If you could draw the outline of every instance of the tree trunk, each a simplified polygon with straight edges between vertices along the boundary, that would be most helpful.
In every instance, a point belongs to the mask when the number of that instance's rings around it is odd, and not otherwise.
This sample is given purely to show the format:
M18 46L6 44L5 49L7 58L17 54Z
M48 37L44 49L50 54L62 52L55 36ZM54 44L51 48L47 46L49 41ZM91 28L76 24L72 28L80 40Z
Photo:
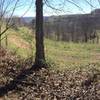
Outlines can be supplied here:
M6 49L8 46L8 36L6 34L5 39Z
M0 35L0 49L1 47L1 33Z
M87 43L88 42L87 33L84 33L85 39L85 43Z
M45 59L44 46L44 38L43 40L44 36L43 25L43 0L36 0L36 34L35 38L36 40L36 51L35 58L35 62L34 66L38 68L44 67L45 65Z

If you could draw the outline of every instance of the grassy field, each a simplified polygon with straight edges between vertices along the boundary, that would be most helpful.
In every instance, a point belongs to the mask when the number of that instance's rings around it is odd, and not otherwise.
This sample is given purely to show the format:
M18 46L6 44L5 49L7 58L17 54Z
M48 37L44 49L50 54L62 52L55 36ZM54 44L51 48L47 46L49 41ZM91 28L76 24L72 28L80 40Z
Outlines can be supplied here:
M100 44L93 44L87 43L89 44L83 43L74 43L60 42L47 39L45 39L45 49L47 62L51 64L51 68L57 69L61 70L66 68L70 69L77 68L81 68L91 64L98 67L99 69L100 61ZM28 29L29 28L22 27L17 30L16 31L12 29L11 29L7 32L8 36L8 49L13 51L14 52L18 55L19 55L23 58L28 58L32 56L33 56L34 59L35 51L35 43L34 36L33 32ZM3 46L5 46L5 40L2 41Z

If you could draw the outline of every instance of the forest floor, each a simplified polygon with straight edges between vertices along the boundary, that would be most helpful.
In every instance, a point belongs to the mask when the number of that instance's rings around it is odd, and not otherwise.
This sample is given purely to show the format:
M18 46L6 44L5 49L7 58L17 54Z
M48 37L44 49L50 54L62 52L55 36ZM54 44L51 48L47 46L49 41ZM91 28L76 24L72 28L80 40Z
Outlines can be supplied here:
M40 71L35 71L30 67L32 64L32 63L31 59L28 59L24 60L20 58L19 58L14 54L9 52L2 48L0 51L0 100L100 100L100 71L97 66L97 65L91 63L86 66L85 67L72 70L70 69L62 70L54 70L50 68L44 69L38 70Z

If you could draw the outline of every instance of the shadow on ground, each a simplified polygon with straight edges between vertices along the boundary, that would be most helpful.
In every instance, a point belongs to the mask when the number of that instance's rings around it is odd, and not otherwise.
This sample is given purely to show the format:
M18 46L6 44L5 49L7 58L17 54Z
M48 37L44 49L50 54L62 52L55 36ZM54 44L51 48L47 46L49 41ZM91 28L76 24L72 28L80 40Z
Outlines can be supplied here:
M21 72L20 74L7 84L3 86L0 87L0 97L1 97L5 95L9 92L15 90L18 84L19 85L20 84L21 85L25 84L30 85L34 85L31 83L32 84L24 83L23 84L23 80L27 78L27 76L31 75L35 69L33 68L28 68L30 69L26 69L22 71Z

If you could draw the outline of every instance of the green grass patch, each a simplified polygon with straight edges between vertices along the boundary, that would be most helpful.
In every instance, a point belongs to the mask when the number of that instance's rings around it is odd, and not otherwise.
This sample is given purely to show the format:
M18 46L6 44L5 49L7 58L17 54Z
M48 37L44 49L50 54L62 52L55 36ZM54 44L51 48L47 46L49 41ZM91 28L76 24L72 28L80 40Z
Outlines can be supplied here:
M56 41L48 39L45 39L45 50L47 62L49 64L51 64L51 68L55 69L55 70L59 69L60 70L67 69L65 68L70 69L81 68L90 64L96 64L98 67L100 64L100 44L84 43L78 43L66 42ZM33 35L32 31L25 27L21 27L17 30L10 29L7 33L8 34L8 38L15 37L15 43L11 40L8 41L8 49L10 49L12 51L16 52L16 54L21 56L23 58L28 58L35 55L35 44L34 33ZM3 40L2 44L5 46L5 40Z

